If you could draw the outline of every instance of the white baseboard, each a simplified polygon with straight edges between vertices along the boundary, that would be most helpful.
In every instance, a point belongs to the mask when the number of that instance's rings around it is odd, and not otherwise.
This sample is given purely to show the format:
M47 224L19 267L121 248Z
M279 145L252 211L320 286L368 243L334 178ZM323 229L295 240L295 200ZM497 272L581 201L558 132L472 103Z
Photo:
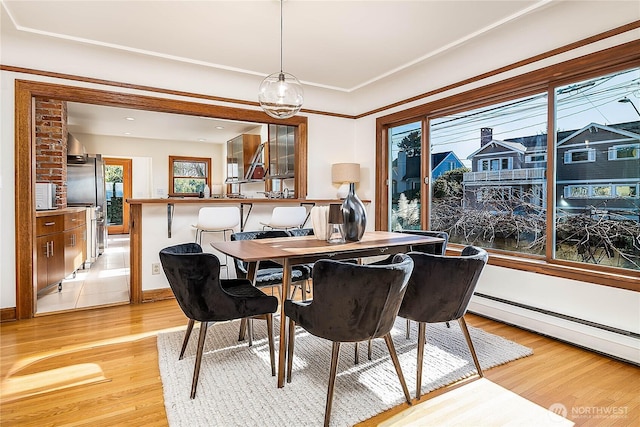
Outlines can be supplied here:
M597 327L591 326L548 314L489 299L474 295L469 305L469 312L474 313L533 331L598 352L639 365L640 361L640 339L632 336L605 330Z

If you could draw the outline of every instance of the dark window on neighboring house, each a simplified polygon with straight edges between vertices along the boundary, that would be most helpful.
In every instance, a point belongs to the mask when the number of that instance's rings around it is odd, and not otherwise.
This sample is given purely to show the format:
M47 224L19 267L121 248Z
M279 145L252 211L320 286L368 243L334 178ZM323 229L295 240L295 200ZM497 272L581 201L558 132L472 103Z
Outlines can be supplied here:
M494 158L492 159L485 159L480 161L480 166L478 169L482 171L490 171L507 170L512 169L512 160L509 158Z
M585 149L571 150L567 151L564 156L564 163L566 164L588 162L594 162L596 159L596 152L594 148Z
M546 153L542 153L540 154L536 154L526 155L525 158L525 162L527 163L531 163L546 162L547 158Z
M640 158L640 144L629 144L625 145L620 145L609 148L608 153L608 160L621 160L636 159Z

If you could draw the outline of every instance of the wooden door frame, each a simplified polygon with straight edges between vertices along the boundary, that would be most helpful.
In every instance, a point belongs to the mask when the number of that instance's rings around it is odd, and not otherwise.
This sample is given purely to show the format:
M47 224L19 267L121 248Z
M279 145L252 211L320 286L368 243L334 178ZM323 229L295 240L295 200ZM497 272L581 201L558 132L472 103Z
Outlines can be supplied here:
M84 87L22 80L15 80L15 188L15 203L16 305L15 316L16 320L32 318L35 312L33 305L34 295L33 282L36 276L33 252L35 248L35 144L34 140L35 124L34 98L38 97L91 104L144 110L270 124L275 120L262 111L245 109L179 100L103 90ZM141 276L142 263L141 218L142 214L140 205L134 205L130 212L130 304L143 303ZM307 193L307 138L308 118L304 116L295 116L288 119L283 119L278 122L297 126L299 139L296 154L296 168L295 189L300 198L305 198Z
M123 166L123 201L132 197L132 159L128 158L123 158L103 157L105 167L108 166ZM116 226L108 226L108 234L129 234L129 204L123 202L123 221L122 225Z

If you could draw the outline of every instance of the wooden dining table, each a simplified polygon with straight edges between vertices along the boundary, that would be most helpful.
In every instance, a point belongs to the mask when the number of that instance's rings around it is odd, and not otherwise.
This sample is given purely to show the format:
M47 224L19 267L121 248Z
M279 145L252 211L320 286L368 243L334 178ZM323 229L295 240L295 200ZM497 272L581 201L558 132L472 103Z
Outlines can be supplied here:
M443 239L429 236L382 231L370 231L364 233L363 238L357 242L347 242L340 244L331 244L314 236L288 237L232 241L217 241L210 243L213 248L224 254L249 263L247 278L255 284L255 275L260 261L271 260L283 266L282 295L286 296L290 295L292 266L300 264L307 264L323 259L342 260L409 252L414 245L436 244L443 242ZM278 388L284 387L287 337L287 324L284 309L284 304L280 304L280 335L277 377Z

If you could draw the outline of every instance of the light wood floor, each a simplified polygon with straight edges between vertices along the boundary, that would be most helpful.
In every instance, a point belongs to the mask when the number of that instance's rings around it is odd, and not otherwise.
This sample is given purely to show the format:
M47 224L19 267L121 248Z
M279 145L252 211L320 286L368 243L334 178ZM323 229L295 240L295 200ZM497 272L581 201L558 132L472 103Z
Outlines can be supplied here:
M92 425L107 426L135 425L140 426L167 426L157 359L156 336L159 331L185 327L186 320L175 301L162 301L134 306L121 306L39 317L23 321L0 324L2 392L0 424L4 426ZM560 402L570 410L576 407L580 412L613 409L626 412L620 418L593 416L575 419L576 425L593 426L623 426L640 425L640 368L509 326L473 315L466 315L469 324L533 348L535 355L485 371L486 377L493 382L545 408ZM402 405L361 424L371 427L408 407ZM441 394L442 390L423 396L422 401Z

